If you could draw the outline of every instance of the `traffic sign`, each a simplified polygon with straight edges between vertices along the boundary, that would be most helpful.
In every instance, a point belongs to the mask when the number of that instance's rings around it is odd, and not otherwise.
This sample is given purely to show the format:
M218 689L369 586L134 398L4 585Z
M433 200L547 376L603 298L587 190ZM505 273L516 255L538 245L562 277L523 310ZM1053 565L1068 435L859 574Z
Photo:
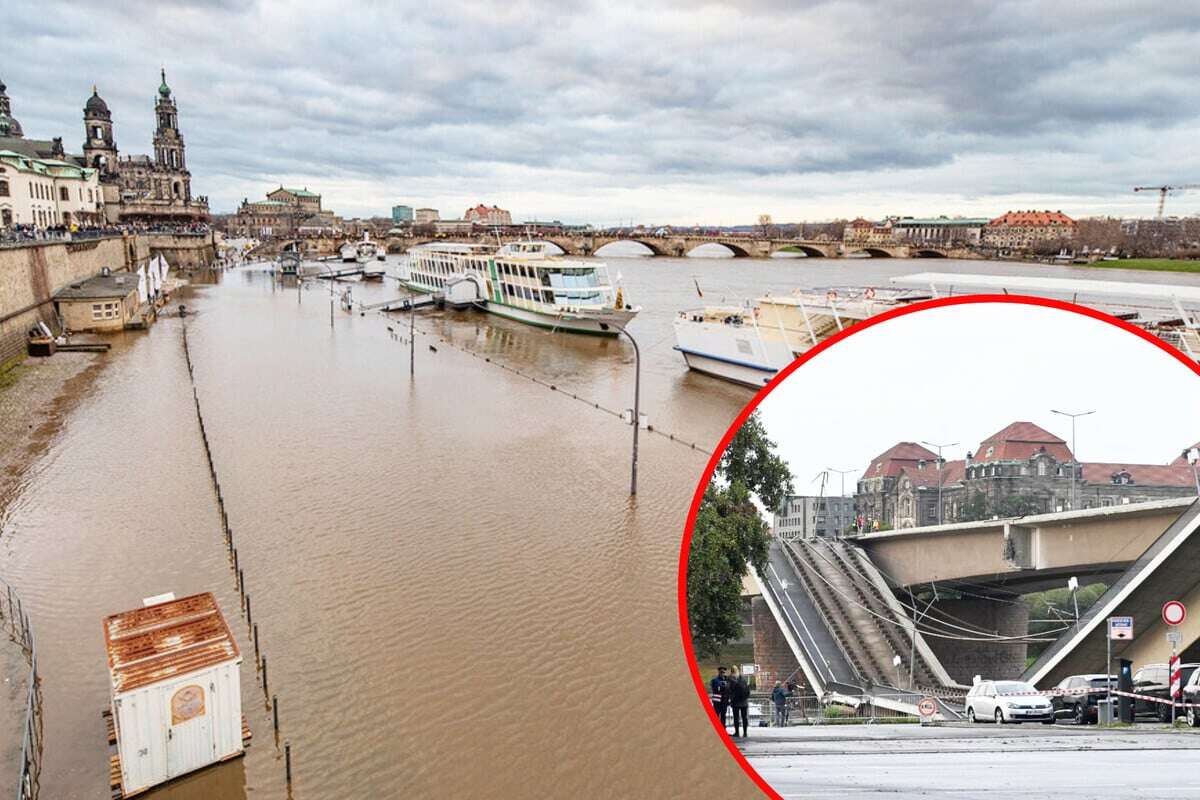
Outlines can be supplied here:
M1166 633L1166 640L1173 645L1179 645L1182 641L1182 633L1175 630L1171 630Z
M923 697L917 705L917 709L920 716L924 719L932 718L937 713L937 704L935 699L931 697Z
M1130 616L1116 616L1108 618L1109 628L1109 638L1112 640L1133 640L1133 618Z
M1165 603L1162 608L1162 618L1167 625L1177 625L1182 624L1186 617L1186 609L1183 603L1176 600L1172 600Z

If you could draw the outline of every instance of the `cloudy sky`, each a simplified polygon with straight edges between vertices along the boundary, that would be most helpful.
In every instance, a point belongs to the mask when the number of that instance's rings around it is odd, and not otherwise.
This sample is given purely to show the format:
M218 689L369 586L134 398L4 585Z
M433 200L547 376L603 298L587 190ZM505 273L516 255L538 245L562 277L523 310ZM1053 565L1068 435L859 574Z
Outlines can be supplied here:
M1130 192L1137 184L1200 183L1200 82L1195 74L1200 5L1157 1L913 0L907 3L752 0L743 3L522 1L429 3L218 0L143 0L109 3L7 0L0 72L28 137L62 136L78 151L82 138L81 108L95 82L112 109L122 153L149 152L160 64L177 96L195 188L221 212L282 182L318 189L332 208L348 216L382 213L395 202L440 207L447 218L480 200L510 208L517 219L558 218L569 221L735 224L769 212L777 221L888 214L995 214L1010 208L1049 207L1075 214L1152 215L1155 198ZM1176 213L1200 212L1199 190L1168 201Z
M1013 421L1031 421L1071 443L1071 420L1051 413L1051 408L1070 413L1096 412L1077 421L1076 454L1085 461L1167 464L1200 438L1200 376L1155 346L1115 326L1074 313L1034 306L997 303L936 308L896 318L856 333L819 354L787 378L760 405L765 424L793 471L797 493L816 494L820 484L812 481L823 469L854 470L845 477L848 492L874 458L899 441L957 444L942 451L948 460L958 459ZM833 473L831 491L839 494L841 477Z

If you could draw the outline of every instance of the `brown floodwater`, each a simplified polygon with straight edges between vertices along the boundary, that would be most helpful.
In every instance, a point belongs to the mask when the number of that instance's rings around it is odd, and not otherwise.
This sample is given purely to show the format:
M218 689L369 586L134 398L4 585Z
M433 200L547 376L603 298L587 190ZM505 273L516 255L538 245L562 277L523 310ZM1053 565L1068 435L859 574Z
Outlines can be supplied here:
M639 495L628 497L630 429L614 417L568 397L573 392L607 408L624 409L631 401L633 352L628 342L554 334L474 312L419 315L415 379L409 378L408 347L387 330L406 331L406 320L335 310L331 329L328 290L278 284L266 273L246 267L188 292L192 317L161 319L149 332L118 336L105 369L83 393L0 517L0 576L21 592L37 635L45 693L44 798L106 797L108 756L101 713L109 695L100 619L157 593L214 591L241 641L244 706L255 740L244 759L201 772L151 794L156 798L283 798L285 768L272 736L200 442L179 333L187 324L198 390L285 736L293 746L296 798L435 797L756 797L757 790L725 752L696 698L680 646L675 594L678 547L686 512L707 455L661 436L642 435ZM671 320L678 309L697 304L693 275L711 301L803 286L874 282L927 266L911 262L687 259L608 259L624 275L628 298L646 307L631 327L643 350L643 409L652 425L710 449L750 396L749 391L687 372L673 348ZM400 294L391 281L381 285L352 284L355 300L374 302ZM565 390L557 392L459 349L466 348ZM980 271L980 262L938 262L940 270ZM1145 274L1106 273L1108 277L1147 281Z

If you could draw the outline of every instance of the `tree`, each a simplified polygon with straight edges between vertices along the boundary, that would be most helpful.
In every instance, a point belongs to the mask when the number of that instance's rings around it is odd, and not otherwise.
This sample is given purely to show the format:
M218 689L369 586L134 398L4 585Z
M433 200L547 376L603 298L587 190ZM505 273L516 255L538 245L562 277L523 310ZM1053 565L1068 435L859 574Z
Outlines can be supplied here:
M691 635L697 655L702 658L718 655L729 642L741 635L742 582L750 566L761 572L766 566L769 543L769 528L754 501L772 510L780 507L793 486L787 464L774 453L775 443L769 439L756 411L735 435L721 458L697 510L688 562L687 585L687 605Z
M990 518L991 514L987 497L982 491L975 490L967 500L962 504L960 516L961 521L975 521L984 520Z
M774 229L772 217L770 214L760 214L758 218L758 233L764 238L771 238Z

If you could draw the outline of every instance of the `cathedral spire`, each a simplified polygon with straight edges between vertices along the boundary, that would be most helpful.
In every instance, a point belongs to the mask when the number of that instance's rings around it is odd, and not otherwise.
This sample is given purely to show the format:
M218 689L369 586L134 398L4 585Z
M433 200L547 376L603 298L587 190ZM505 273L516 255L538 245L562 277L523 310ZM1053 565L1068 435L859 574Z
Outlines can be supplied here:
M164 98L169 98L171 91L166 83L165 76L165 66L160 69L161 82L158 91L159 95Z

